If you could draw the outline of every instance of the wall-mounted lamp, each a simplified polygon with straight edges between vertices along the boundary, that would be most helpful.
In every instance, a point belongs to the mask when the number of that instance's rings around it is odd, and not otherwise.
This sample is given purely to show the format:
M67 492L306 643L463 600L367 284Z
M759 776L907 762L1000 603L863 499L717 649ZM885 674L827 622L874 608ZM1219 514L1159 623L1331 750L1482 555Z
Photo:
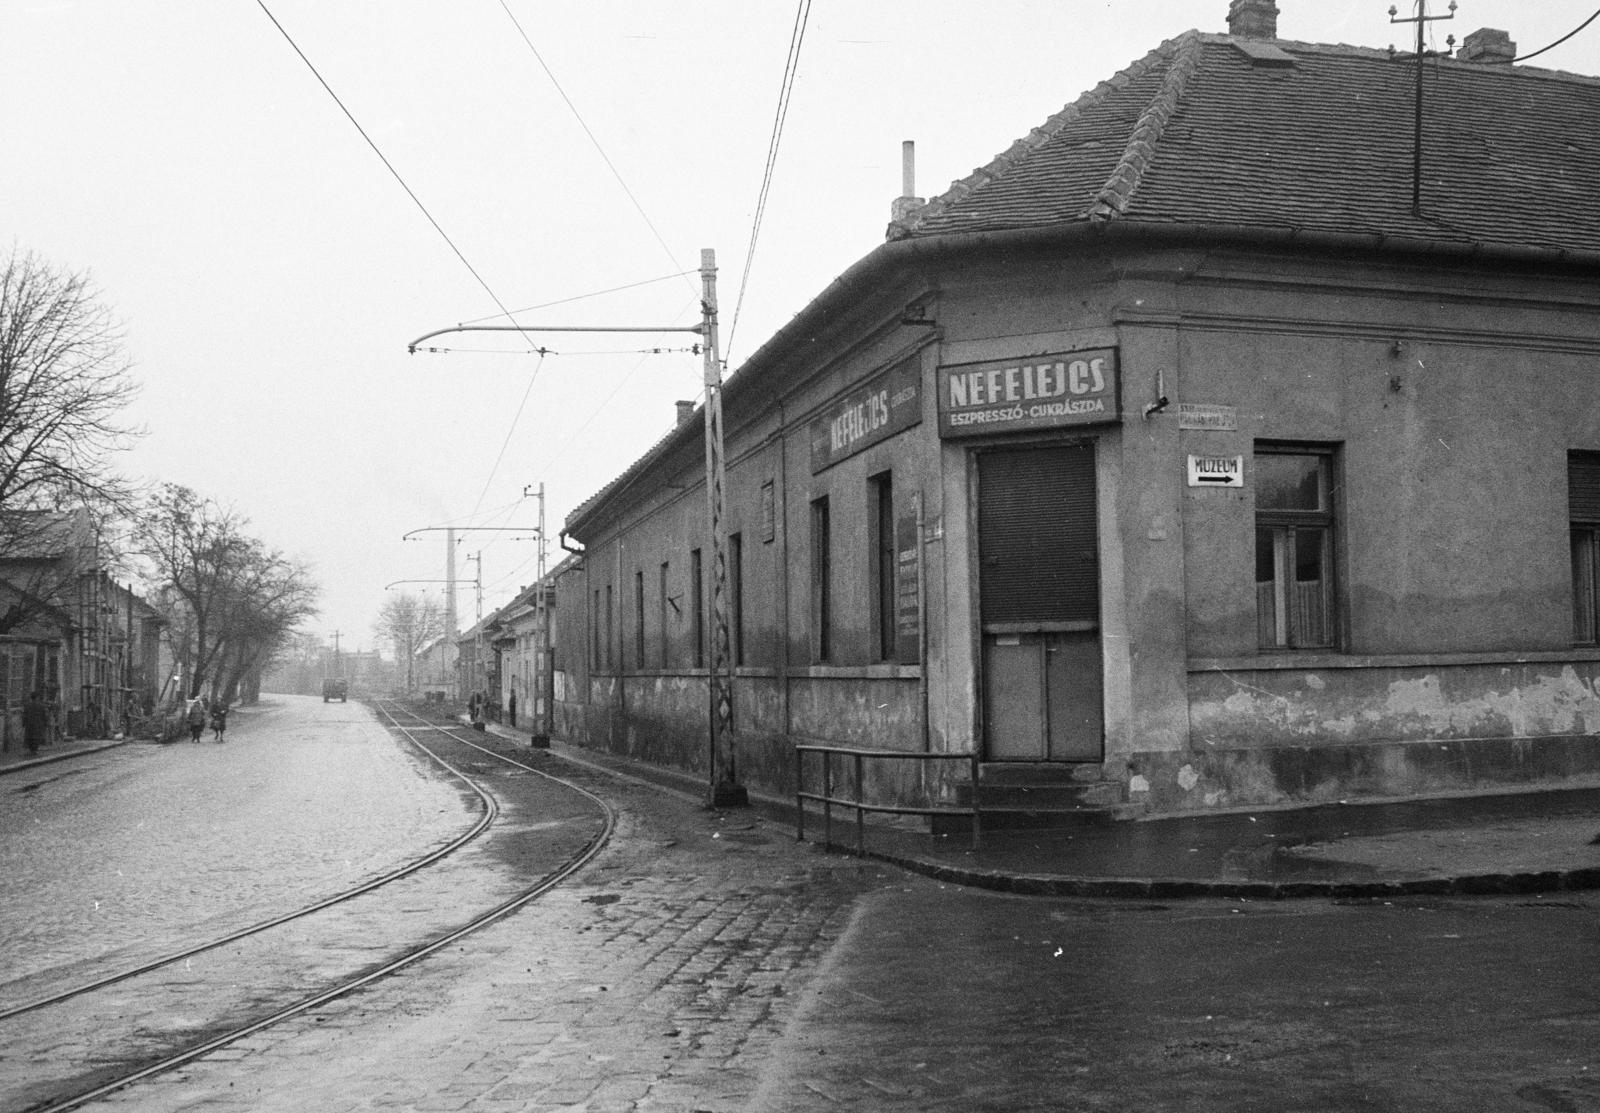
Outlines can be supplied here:
M904 326L937 327L937 322L928 315L927 306L919 301L906 307L899 323Z
M1145 419L1163 411L1168 407L1170 403L1165 390L1163 370L1158 369L1157 374L1156 392L1157 396L1156 401L1144 409L1143 414Z

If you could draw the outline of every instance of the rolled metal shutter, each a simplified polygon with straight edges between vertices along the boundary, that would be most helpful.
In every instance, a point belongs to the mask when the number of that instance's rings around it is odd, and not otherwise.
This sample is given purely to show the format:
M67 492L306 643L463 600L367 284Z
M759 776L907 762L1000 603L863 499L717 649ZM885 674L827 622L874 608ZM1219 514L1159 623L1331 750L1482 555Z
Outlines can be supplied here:
M985 452L979 456L978 518L980 562L980 601L983 625L1022 624L1098 623L1099 588L1094 455L1093 444Z

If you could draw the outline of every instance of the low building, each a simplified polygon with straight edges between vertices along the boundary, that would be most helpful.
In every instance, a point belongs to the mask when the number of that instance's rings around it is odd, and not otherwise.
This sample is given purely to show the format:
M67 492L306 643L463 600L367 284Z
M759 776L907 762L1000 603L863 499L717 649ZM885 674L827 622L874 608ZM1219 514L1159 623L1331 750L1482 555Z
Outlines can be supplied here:
M1272 0L1233 0L1227 34L1183 33L1080 97L941 197L897 201L887 240L834 282L730 376L723 393L733 716L740 779L770 792L792 791L797 742L980 756L986 774L1023 773L1125 814L1442 791L1600 775L1600 188L1600 80L1518 64L1507 32L1476 31L1456 57L1409 59L1378 50L1279 39ZM702 772L707 769L708 610L713 581L703 482L703 416L695 416L575 511L565 525L585 556L562 576L560 728L576 741ZM867 790L886 802L915 794L921 772L874 772ZM1420 132L1416 128L1417 66L1425 68Z
M20 709L30 692L41 691L51 708L54 736L105 737L134 729L155 710L172 663L159 634L166 620L130 587L116 582L106 570L109 560L90 515L80 512L21 512L7 516L5 541L0 550L0 741L7 749L21 746Z

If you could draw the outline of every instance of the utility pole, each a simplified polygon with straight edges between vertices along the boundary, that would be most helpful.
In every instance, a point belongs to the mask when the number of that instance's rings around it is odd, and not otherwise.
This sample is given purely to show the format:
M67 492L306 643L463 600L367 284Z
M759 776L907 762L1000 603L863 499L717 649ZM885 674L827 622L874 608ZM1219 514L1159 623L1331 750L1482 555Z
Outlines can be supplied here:
M445 615L445 644L442 655L443 659L449 667L449 676L453 677L459 674L459 661L456 642L457 626L456 597L456 559L455 554L456 540L454 528L446 528L447 553ZM462 694L457 687L452 694L458 701Z
M551 615L548 597L550 586L546 581L547 572L546 559L547 550L545 512L546 508L544 483L539 483L536 495L539 504L538 519L538 542L535 609L538 644L535 650L534 688L535 693L536 728L532 736L532 745L536 748L548 748L553 730L553 710L554 696ZM528 488L524 489L524 497L528 497Z
M737 776L736 748L732 725L731 683L728 671L731 658L727 601L727 532L724 511L725 468L721 388L722 381L718 335L715 251L703 248L701 257L705 408L705 446L708 523L712 550L711 645L708 680L710 764L709 805L715 807L748 805L748 796Z
M1453 19L1457 6L1456 0L1450 0L1447 15L1427 15L1427 0L1415 0L1415 17L1401 19L1397 17L1398 7L1391 6L1388 13L1392 23L1416 23L1415 52L1410 55L1398 55L1403 59L1415 59L1416 65L1414 101L1414 135L1412 213L1416 216L1422 216L1421 186L1422 180L1424 78L1424 59L1452 53L1455 41L1453 35L1446 38L1448 50L1442 52L1426 50L1425 33L1427 23ZM1389 51L1392 58L1396 56L1392 46Z
M702 299L702 322L694 326L600 326L458 325L432 331L410 342L407 350L414 355L426 340L452 332L507 331L525 335L536 332L687 332L700 334L704 358L706 480L708 504L708 530L712 553L712 608L710 668L708 679L708 711L711 773L707 799L712 806L732 806L748 804L747 792L737 779L736 748L732 728L731 690L728 674L730 643L727 619L727 538L723 507L725 480L721 395L721 363L718 349L715 251L708 248L701 251Z

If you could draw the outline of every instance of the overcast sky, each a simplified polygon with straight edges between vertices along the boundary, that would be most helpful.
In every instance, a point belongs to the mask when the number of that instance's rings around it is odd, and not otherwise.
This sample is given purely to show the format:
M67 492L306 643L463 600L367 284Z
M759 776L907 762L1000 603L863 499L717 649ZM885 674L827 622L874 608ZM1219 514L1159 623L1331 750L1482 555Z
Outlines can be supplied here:
M402 535L434 526L531 527L538 508L523 490L545 484L551 545L566 515L668 431L677 399L699 399L700 365L688 335L545 336L542 360L521 337L467 333L429 342L452 352L407 354L408 342L437 328L540 305L519 319L549 325L689 325L697 322L700 249L717 251L723 351L733 370L838 275L880 243L900 181L901 141L916 140L918 194L934 196L1092 87L1183 30L1226 31L1227 0L920 0L813 0L763 221L742 299L746 255L798 6L790 0L596 0L263 0L51 0L5 0L0 16L0 238L91 277L125 328L142 394L134 416L150 433L123 463L133 476L184 483L240 509L267 543L310 562L324 591L317 631L348 649L373 646L373 622L391 581L443 579L445 534ZM1460 0L1455 20L1432 25L1438 41L1486 26L1508 30L1522 53L1553 43L1595 13L1597 0ZM1407 48L1410 30L1389 25L1389 0L1278 0L1281 38ZM536 543L510 531L463 533L462 558L480 553L486 613L534 578ZM1600 75L1600 22L1530 64ZM377 154L274 22L275 18L383 155ZM476 614L470 583L458 596L463 628Z

